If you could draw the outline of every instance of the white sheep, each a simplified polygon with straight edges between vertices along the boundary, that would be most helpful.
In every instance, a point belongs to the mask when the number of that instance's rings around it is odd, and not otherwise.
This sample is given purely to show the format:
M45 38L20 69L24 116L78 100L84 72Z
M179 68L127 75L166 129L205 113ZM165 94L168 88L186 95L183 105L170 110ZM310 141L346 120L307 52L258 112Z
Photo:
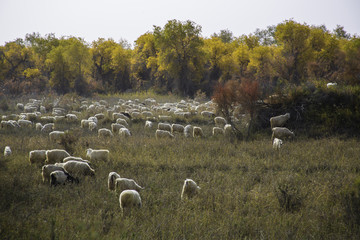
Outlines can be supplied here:
M135 207L140 208L141 208L142 204L140 194L135 190L125 190L120 194L119 198L120 208L124 217L125 213L125 209L129 208L130 209Z
M193 135L194 139L196 137L204 137L204 135L202 129L200 127L194 126L193 129Z
M39 163L43 164L45 162L46 158L46 150L33 150L29 152L29 158L30 164Z
M212 132L213 136L222 135L226 134L225 133L224 129L219 127L213 127Z
M10 146L6 146L4 149L4 157L9 157L12 153Z
M171 121L172 117L167 115L159 115L158 117L159 121Z
M64 136L65 138L65 132L63 131L53 131L49 133L50 141L53 142L59 142Z
M43 182L49 182L50 180L50 176L51 172L58 170L61 171L65 171L62 166L57 166L54 164L47 164L42 167L42 174L41 172Z
M98 119L94 116L90 117L89 116L88 120L93 122L98 123Z
M74 182L78 183L78 180L74 178L69 174L66 172L60 170L56 170L50 173L50 185L52 186L61 185L59 184L65 185L66 182Z
M174 138L174 136L175 135L171 134L171 132L165 130L161 130L157 129L155 133L155 135L156 139L163 138Z
M282 140L278 138L274 138L273 143L273 149L278 150L279 150L281 146L283 143L283 141Z
M202 111L201 114L203 117L208 118L212 118L216 115L212 112L210 111Z
M120 136L124 138L127 137L128 137L132 135L129 129L128 129L124 127L125 128L120 128L119 133Z
M105 117L106 116L102 113L97 113L99 114L96 114L93 116L97 118L95 119L104 119Z
M184 132L184 126L180 124L172 124L171 127L172 132L171 130L172 134L173 133L177 132L183 134Z
M98 130L98 137L112 137L114 136L112 132L110 132L112 131L106 128L101 128L99 129Z
M198 194L198 193L201 188L191 179L186 179L184 182L181 194L181 198L182 200L186 198L190 199L191 198Z
M91 164L90 161L83 159L80 157L71 156L67 157L63 159L63 163L70 161L78 161L88 163L89 165Z
M41 132L50 132L54 130L54 123L48 123L44 125L43 126L41 130Z
M41 123L36 123L35 128L37 131L41 131L41 130L43 126Z
M148 120L146 120L145 125L146 130L147 129L151 129L153 126L153 122L152 122Z
M158 123L158 129L161 130L167 131L171 132L172 130L172 128L170 124L164 123Z
M101 149L95 150L90 148L86 150L86 157L88 157L89 158L91 162L98 161L109 161L109 150L105 149Z
M273 117L270 118L270 122L271 128L272 129L275 127L282 127L290 118L290 113L286 113L286 114Z
M121 124L116 123L112 123L111 125L111 129L113 133L118 133L121 128L125 128L125 126Z
M231 124L226 124L224 127L224 132L226 136L230 136L233 132L233 129Z
M215 117L214 120L214 121L216 125L220 125L223 126L227 124L227 122L225 118L221 117L217 116L219 117Z
M124 119L122 118L118 118L117 120L116 118L116 123L121 124L128 127L129 126L128 122Z
M123 178L120 177L115 179L115 187L116 191L121 192L125 190L135 190L139 192L144 189L144 188L137 184L133 179Z
M32 122L28 120L25 120L22 119L18 120L18 125L19 123L20 127L31 127L32 126Z
M48 163L62 162L64 158L69 157L70 155L68 152L62 149L53 149L51 150L47 150L46 153L46 158L45 162Z
M67 114L66 113L65 118L66 118L68 122L75 122L79 119L78 118L75 114L69 114L71 113Z
M82 119L81 122L81 128L89 128L89 123L92 122L93 122L93 121L86 119Z
M283 127L274 127L276 128L272 128L272 141L275 138L283 139L287 138L291 138L295 137L295 134L287 128Z
M91 121L88 123L88 127L90 131L92 131L96 129L97 127L97 123L93 121Z
M187 138L192 137L193 127L192 125L186 125L184 128L184 136Z
M118 178L121 178L119 174L115 172L110 172L108 176L108 190L110 191L114 191L116 186L115 184L116 184L115 180Z
M84 162L74 161L67 161L63 166L64 170L74 177L77 178L84 176L95 176L95 170L91 168L89 164Z
M337 86L337 83L327 83L326 87L327 85L327 89L328 88Z

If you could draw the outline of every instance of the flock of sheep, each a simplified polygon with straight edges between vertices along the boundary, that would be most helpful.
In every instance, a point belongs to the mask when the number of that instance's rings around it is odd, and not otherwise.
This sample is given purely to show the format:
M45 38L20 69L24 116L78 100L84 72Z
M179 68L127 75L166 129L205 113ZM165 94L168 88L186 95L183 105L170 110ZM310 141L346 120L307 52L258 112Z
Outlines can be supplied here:
M48 113L40 100L31 99L27 104L17 103L17 109L23 113L2 116L1 129L30 128L48 134L50 141L59 142L65 136L66 131L55 130L58 122L63 121L75 123L80 123L80 127L89 131L97 131L98 138L113 138L116 134L124 138L132 136L129 126L134 119L142 119L145 123L144 129L153 129L156 121L158 123L155 132L156 139L163 138L174 138L176 134L186 137L205 137L202 127L196 126L171 123L174 116L185 118L198 114L205 118L212 120L215 125L212 129L212 136L232 134L233 127L222 117L215 115L216 107L212 101L201 104L195 101L181 101L177 103L158 104L155 99L148 98L142 103L138 100L131 101L119 100L117 105L111 106L104 100L90 104L86 101L81 102L80 111L67 112L64 108L53 107L52 112ZM43 182L53 186L66 184L68 182L78 183L86 176L95 176L95 171L92 167L93 162L109 162L109 149L94 149L88 148L86 152L87 160L71 155L63 149L39 150L33 150L29 152L29 160L31 164L43 164L41 173ZM122 178L117 172L110 172L108 176L108 190L119 192L119 203L123 215L126 208L141 207L142 203L139 192L144 189L132 179ZM270 118L272 133L273 148L279 150L285 138L294 137L294 133L283 126L290 118L290 113ZM191 198L197 194L200 188L193 180L187 178L184 182L180 199ZM98 121L107 116L112 118L112 122L109 128L98 128ZM11 147L6 145L3 156L7 157L11 155ZM86 119L78 119L84 111L91 116ZM236 115L233 120L236 121Z

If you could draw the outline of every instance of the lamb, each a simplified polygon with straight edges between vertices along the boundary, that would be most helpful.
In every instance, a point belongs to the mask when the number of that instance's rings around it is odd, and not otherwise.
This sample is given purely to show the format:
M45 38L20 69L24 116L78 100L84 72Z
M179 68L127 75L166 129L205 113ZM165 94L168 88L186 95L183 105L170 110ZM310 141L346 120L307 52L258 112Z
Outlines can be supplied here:
M54 123L48 123L44 125L43 126L41 130L41 132L51 132L54 128Z
M153 127L153 123L150 121L148 119L145 123L145 128L150 129Z
M98 131L98 137L111 137L115 136L113 134L109 129L105 128L100 128Z
M45 162L48 163L62 162L64 158L69 157L70 155L69 153L64 150L60 149L53 149L51 150L47 150L46 153L46 158Z
M54 164L47 164L42 167L42 178L43 182L49 182L50 180L50 175L53 171L57 171L57 170L65 172L63 171L65 171L63 167L59 166L57 166Z
M186 198L190 199L191 198L198 194L198 193L201 188L191 179L186 179L184 182L183 189L182 187L181 199L184 200Z
M124 212L126 208L130 208L130 209L134 207L141 208L142 204L141 200L140 195L136 190L126 190L120 193L119 200L120 206L122 213L123 217L125 214L125 212Z
M50 141L53 142L57 142L61 140L61 139L65 137L65 132L63 131L53 131L49 133Z
M225 133L224 129L219 127L213 127L213 128L212 132L213 136L222 135L226 134Z
M135 190L139 192L144 189L144 188L137 184L133 179L123 178L120 177L115 179L115 187L116 191L120 192L120 193L125 190Z
M221 117L217 116L219 117L215 117L214 120L214 121L216 125L220 125L223 126L227 124L227 122L225 118Z
M4 157L9 157L12 153L10 146L6 146L4 149Z
M91 120L88 124L88 127L90 131L92 131L97 128L97 123L92 121Z
M272 128L272 141L275 138L283 139L285 138L289 138L287 137L291 138L295 137L295 134L288 129L289 128L281 127L274 127L276 128Z
M187 139L188 138L192 136L193 129L193 126L191 125L186 125L184 129L184 135Z
M60 184L65 185L66 182L74 182L78 183L79 181L71 176L71 175L66 172L60 170L56 170L56 171L51 172L50 177L50 184L51 186L55 186Z
M94 150L90 148L86 150L86 157L88 157L89 158L91 162L96 161L108 161L109 159L109 150L104 149Z
M118 178L121 178L119 174L115 172L110 172L108 176L108 190L110 191L114 191L116 186L115 184L116 184L115 180Z
M171 132L165 130L161 130L157 129L155 133L155 135L156 139L163 138L174 138L174 135L170 133Z
M74 161L67 161L63 166L64 170L76 178L78 178L84 176L95 176L95 170L90 167L90 165L84 162Z
M124 138L127 137L128 137L132 135L129 129L125 128L120 128L119 133L120 136Z
M158 128L159 130L163 130L171 132L172 130L171 125L166 123L158 123Z
M272 129L275 127L282 127L290 118L290 113L285 113L287 114L277 116L270 118L270 122L271 128Z
M273 149L278 150L279 150L281 146L283 143L283 141L282 140L278 138L274 138L273 143Z
M29 158L30 164L39 163L43 164L45 162L46 158L46 150L33 150L29 152Z
M183 134L184 132L184 126L180 124L173 124L171 125L172 133L173 133L177 132Z
M202 129L199 127L194 126L193 129L193 135L194 139L196 137L204 137L204 135Z

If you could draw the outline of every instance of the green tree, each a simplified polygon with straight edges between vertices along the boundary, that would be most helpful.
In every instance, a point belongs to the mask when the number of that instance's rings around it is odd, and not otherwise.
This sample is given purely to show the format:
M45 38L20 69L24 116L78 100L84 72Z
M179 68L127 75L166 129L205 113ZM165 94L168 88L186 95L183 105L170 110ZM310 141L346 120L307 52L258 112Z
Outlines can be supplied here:
M170 78L169 81L174 80L174 84L173 88L181 94L184 95L193 95L195 91L195 87L202 77L204 62L204 54L202 50L203 41L200 36L201 32L201 27L190 20L183 22L176 20L171 20L162 28L154 25L154 33L156 45L159 49L159 70L167 73Z
M112 52L112 57L111 66L114 73L114 77L112 82L111 84L112 88L113 86L115 91L124 91L131 88L130 76L131 64L131 49L126 49L122 47L124 46L118 45Z

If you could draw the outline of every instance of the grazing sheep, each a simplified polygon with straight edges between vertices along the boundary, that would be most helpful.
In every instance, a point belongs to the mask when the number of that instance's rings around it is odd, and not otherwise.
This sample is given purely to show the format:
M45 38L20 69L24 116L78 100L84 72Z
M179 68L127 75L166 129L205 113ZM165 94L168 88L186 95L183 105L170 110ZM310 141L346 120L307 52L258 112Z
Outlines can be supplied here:
M52 142L56 142L60 141L64 136L65 138L65 132L63 131L53 131L49 133L50 141Z
M193 129L193 135L194 139L196 137L204 137L204 135L202 129L199 127L194 126Z
M158 123L158 129L161 130L167 131L171 132L172 130L171 125L166 123Z
M113 120L115 120L115 121L120 118L125 120L128 121L130 120L128 116L126 116L122 113L113 113L112 116Z
M150 129L153 127L153 123L150 121L148 119L145 123L145 128Z
M98 123L98 119L94 116L90 117L89 116L88 120L93 122Z
M223 126L227 124L227 122L225 118L221 117L217 116L219 117L215 117L214 120L214 121L216 125L220 125Z
M226 134L225 133L224 129L219 127L213 127L212 132L213 136L222 135Z
M174 138L174 135L169 132L170 131L161 130L157 129L155 133L155 135L156 139L163 138Z
M186 179L184 182L183 188L182 189L181 198L182 200L186 198L190 199L191 198L195 196L201 188L191 179Z
M86 157L88 157L89 158L91 162L98 161L108 161L109 159L109 150L104 149L100 149L96 150L90 148L86 150Z
M337 83L327 83L327 88L333 87L337 86Z
M93 121L85 119L82 119L81 122L81 128L89 128L89 123L92 122L93 122Z
M19 123L20 127L31 127L32 126L32 122L28 120L25 120L22 119L18 120L18 125Z
M233 132L233 130L231 124L226 124L224 127L224 132L226 136L230 136Z
M278 138L274 138L273 143L273 149L279 150L281 146L283 143L283 141L282 140Z
M71 113L67 114L66 113L65 118L66 118L68 122L75 122L79 119L78 118L75 114L69 114Z
M71 175L66 172L58 170L54 170L56 171L51 172L50 177L50 184L51 186L55 186L60 185L60 184L65 185L66 182L70 182L74 183L74 182L78 183L79 181L71 176Z
M127 137L131 136L132 135L129 129L125 128L121 128L119 131L119 135L124 138Z
M35 128L37 131L41 131L41 130L43 126L41 123L36 123Z
M121 178L119 174L115 172L110 172L108 176L108 190L110 191L114 191L116 186L115 184L116 184L115 180L118 178Z
M96 117L96 119L104 119L105 117L106 116L102 113L98 113L97 115L96 113L94 117Z
M167 115L159 115L158 119L160 120L158 121L171 121L172 117Z
M62 162L64 158L69 157L70 155L69 153L62 149L53 149L51 150L47 150L46 153L46 158L45 162L48 163Z
M116 191L121 192L125 190L135 190L139 192L144 189L144 188L137 184L133 179L123 178L120 177L115 179L115 187Z
M85 160L80 157L68 156L70 157L67 157L63 159L63 163L70 161L78 161L88 163L89 165L91 164L90 161L86 160Z
M201 115L206 118L211 118L215 117L215 114L213 112L209 111L203 111L202 110Z
M121 124L125 126L129 126L128 122L124 119L122 118L118 118L117 120L116 118L116 123Z
M286 113L286 114L273 117L270 118L270 122L271 128L272 129L275 127L282 127L290 118L290 113Z
M186 125L184 129L184 136L187 138L192 137L193 127L192 125Z
M272 141L275 138L283 139L287 138L291 138L295 137L295 134L288 129L289 128L281 127L274 127L276 128L272 128Z
M171 130L172 134L173 133L177 132L183 134L184 132L184 126L180 124L172 124L171 127L172 132Z
M100 128L98 131L98 137L111 137L115 136L113 134L109 129L105 128Z
M63 171L65 171L63 167L54 165L55 164L47 164L42 167L42 178L43 182L49 182L50 180L50 175L52 172L57 170L65 172Z
M10 146L6 146L4 149L4 157L9 157L12 153Z
M119 131L121 128L125 128L125 126L121 124L116 123L112 123L111 125L111 129L113 133L119 133Z
M46 150L33 150L29 152L29 158L30 164L39 163L43 164L45 162L46 158Z
M91 168L89 164L84 162L74 161L67 161L63 166L64 170L74 177L77 178L84 176L95 176L95 170Z
M41 132L50 132L54 130L54 123L48 123L44 125L43 126L41 130Z
M140 208L141 208L142 204L141 200L140 195L136 190L125 190L120 194L119 198L120 208L124 217L125 213L125 209L128 208L130 209L135 207Z
M89 130L92 131L97 128L97 123L92 121L91 120L88 124L89 126Z

